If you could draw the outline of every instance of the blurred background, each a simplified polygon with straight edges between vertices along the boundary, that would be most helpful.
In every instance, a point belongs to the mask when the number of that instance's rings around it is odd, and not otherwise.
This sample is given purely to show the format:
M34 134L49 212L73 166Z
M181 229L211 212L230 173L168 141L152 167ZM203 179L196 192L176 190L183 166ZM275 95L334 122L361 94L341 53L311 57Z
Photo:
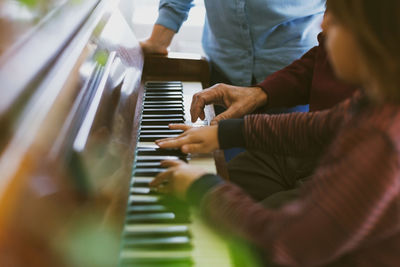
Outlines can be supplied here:
M202 30L205 16L204 0L194 0L195 7L191 9L188 20L183 25L178 34L174 38L169 51L180 52L195 53L204 55L201 45ZM158 16L158 8L159 0L122 0L120 3L121 10L132 28L133 31L139 40L143 39L149 36L151 33L152 28Z

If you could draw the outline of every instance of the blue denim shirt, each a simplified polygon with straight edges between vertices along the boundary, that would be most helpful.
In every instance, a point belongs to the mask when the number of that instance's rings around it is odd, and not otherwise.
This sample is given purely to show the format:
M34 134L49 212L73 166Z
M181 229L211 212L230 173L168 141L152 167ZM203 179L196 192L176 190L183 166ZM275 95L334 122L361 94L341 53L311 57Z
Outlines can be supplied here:
M317 35L320 31L320 25L325 7L325 0L205 0L206 18L202 41L204 50L211 61L233 84L241 86L250 86L253 75L258 83L272 73L286 66L299 57L312 47L317 44ZM192 0L160 0L159 11L159 16L156 23L164 26L177 32L187 18L189 10L193 5Z

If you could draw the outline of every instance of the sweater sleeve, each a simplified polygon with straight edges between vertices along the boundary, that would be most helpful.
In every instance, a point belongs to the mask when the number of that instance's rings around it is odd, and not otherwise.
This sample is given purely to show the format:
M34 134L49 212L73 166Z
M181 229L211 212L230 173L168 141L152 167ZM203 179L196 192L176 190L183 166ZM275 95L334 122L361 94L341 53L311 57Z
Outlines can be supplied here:
M159 7L159 15L156 24L162 25L176 32L178 32L183 23L187 18L190 10L193 6L193 0L160 0Z
M393 231L398 226L396 197L399 193L400 183L395 175L399 172L397 152L387 136L377 130L366 127L362 129L355 129L343 136L335 143L333 151L325 158L313 177L313 181L304 188L303 193L299 199L285 206L279 210L269 210L256 203L238 187L229 183L219 184L209 191L204 197L201 208L205 218L218 228L231 234L237 234L257 244L276 263L288 266L318 266L326 264L353 250L363 242L375 242Z
M268 96L268 102L267 104L268 108L281 107L290 107L298 105L309 104L311 86L314 73L314 68L318 53L325 53L325 51L322 43L322 34L320 34L318 38L320 42L319 46L314 47L311 49L299 59L295 61L288 66L270 75L262 82L256 85L263 89Z
M272 115L261 114L246 116L244 120L243 134L245 139L246 149L256 149L282 155L299 156L320 155L330 143L340 127L350 116L348 111L357 99L353 98L341 103L331 109L317 112L299 113Z

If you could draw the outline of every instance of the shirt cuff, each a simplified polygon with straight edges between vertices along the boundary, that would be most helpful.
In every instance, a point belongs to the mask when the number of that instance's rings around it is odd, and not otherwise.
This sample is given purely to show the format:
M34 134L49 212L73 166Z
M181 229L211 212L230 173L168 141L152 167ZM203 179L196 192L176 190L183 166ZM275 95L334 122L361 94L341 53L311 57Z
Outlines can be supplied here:
M159 14L158 18L155 23L163 26L174 31L174 32L178 32L183 23L184 20L179 13L174 12L174 10L166 8L161 8L163 9L159 9Z
M209 190L210 190L214 187L222 183L224 183L223 179L216 175L212 174L205 174L198 179L194 182L190 186L186 194L186 198L191 205L199 207L203 198Z
M218 127L218 138L219 144L221 149L224 149L236 147L245 147L245 140L243 132L244 126L244 119L231 119L227 120L223 120L219 122Z

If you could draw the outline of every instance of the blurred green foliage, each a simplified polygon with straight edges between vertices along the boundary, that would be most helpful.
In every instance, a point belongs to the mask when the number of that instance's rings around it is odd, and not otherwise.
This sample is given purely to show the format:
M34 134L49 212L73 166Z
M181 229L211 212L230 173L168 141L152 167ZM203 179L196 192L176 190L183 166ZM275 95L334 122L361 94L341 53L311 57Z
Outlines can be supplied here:
M34 8L34 7L38 6L38 3L43 1L39 0L18 0L20 3L30 8Z
M101 66L105 66L106 65L109 54L108 51L104 50L101 50L97 51L94 57L95 61Z

